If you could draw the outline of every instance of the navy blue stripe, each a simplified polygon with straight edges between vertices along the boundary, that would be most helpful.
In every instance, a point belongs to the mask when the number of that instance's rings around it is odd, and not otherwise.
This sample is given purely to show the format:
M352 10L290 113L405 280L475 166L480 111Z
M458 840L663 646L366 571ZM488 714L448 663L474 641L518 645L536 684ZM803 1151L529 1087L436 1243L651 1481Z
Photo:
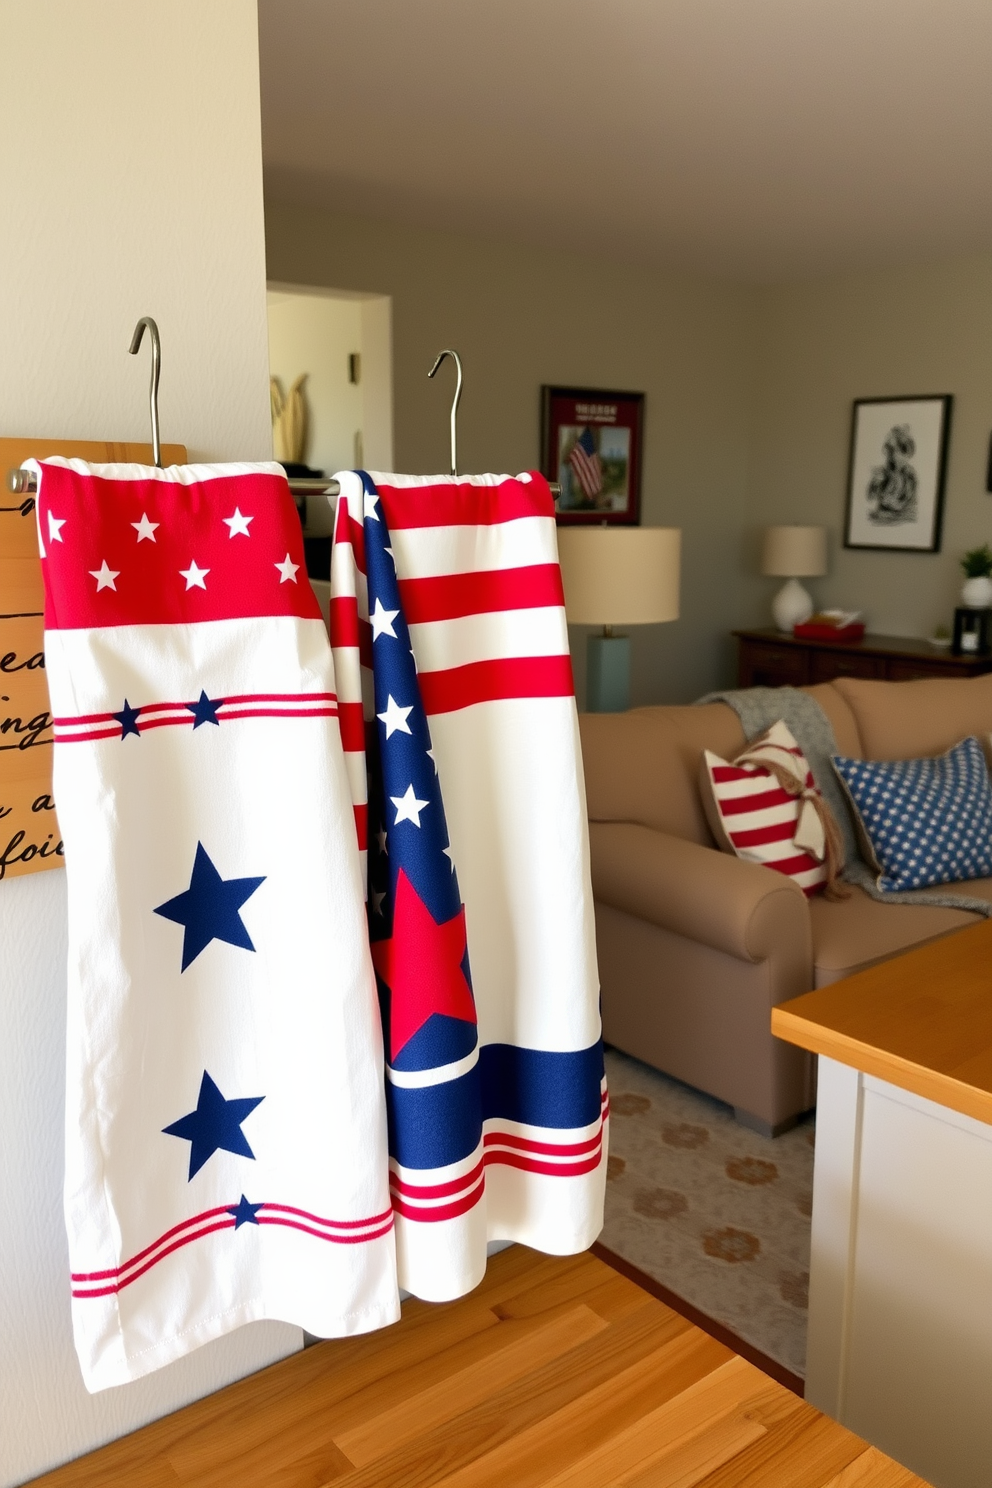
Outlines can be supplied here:
M599 1041L585 1050L570 1052L541 1051L502 1044L483 1046L478 1064L463 1077L414 1090L386 1082L390 1154L406 1168L433 1169L466 1159L478 1147L483 1119L502 1119L532 1126L566 1130L589 1126L600 1119L603 1048Z
M477 1148L481 1139L481 1094L479 1066L475 1065L465 1076L423 1088L406 1088L386 1082L389 1153L403 1166L416 1169L439 1168L466 1158Z
M604 1070L602 1043L598 1041L587 1049L574 1052L555 1052L498 1044L485 1045L479 1053L482 1078L483 1119L499 1118L540 1127L570 1129L589 1125L599 1119L601 1104L601 1082Z

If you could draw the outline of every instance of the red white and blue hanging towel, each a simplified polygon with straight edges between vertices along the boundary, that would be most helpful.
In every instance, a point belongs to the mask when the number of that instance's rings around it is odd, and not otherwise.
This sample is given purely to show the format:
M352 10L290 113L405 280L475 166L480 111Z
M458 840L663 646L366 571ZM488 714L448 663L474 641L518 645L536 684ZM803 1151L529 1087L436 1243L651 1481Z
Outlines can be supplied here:
M381 1035L330 650L304 565L300 527L281 467L239 465L150 468L53 459L39 465L38 516L46 591L46 658L55 722L54 777L66 853L70 935L65 1192L76 1346L86 1386L93 1391L137 1378L254 1318L280 1318L327 1337L367 1331L398 1318L393 1219L388 1188Z
M400 1284L425 1300L447 1300L473 1288L485 1271L487 1240L515 1240L557 1255L586 1249L602 1227L607 1121L584 793L552 499L542 477L415 478L344 472L337 509L331 571L331 627L344 747L354 796L360 847L368 851L369 925L385 1033L391 1181Z

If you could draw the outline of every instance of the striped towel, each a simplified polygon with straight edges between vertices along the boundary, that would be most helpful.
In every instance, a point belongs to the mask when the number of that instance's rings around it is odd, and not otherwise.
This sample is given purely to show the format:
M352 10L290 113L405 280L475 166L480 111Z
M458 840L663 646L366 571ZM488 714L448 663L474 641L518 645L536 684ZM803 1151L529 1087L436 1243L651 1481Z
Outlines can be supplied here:
M38 516L46 591L46 658L55 724L54 783L66 845L70 935L65 1195L76 1346L86 1386L93 1391L133 1380L254 1318L281 1318L324 1336L365 1332L398 1317L379 1026L330 650L306 574L296 513L280 466L103 467L53 458L39 466Z
M583 780L552 501L542 477L417 478L344 472L337 510L331 568L331 636L360 848L369 851L369 921L386 1033L390 1164L400 1284L425 1299L452 1299L476 1285L485 1270L487 1240L512 1239L558 1255L585 1250L602 1227L607 1118Z

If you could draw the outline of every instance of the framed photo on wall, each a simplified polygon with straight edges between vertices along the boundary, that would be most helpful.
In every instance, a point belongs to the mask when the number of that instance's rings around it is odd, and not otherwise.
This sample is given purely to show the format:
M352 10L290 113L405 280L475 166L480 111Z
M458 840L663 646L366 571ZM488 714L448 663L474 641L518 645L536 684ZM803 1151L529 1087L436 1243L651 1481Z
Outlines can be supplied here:
M844 547L851 548L928 552L940 552L944 492L952 403L951 394L854 400L853 411L847 507Z
M542 386L541 473L562 486L556 514L559 523L634 524L639 522L644 394L553 386Z

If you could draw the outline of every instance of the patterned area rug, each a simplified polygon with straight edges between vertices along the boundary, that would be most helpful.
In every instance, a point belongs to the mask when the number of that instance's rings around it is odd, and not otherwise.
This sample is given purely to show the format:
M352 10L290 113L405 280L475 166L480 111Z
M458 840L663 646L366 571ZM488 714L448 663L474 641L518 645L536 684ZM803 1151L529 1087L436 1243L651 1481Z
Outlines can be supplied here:
M604 1245L795 1374L804 1377L813 1157L813 1117L771 1141L737 1124L730 1108L612 1049L605 1056L612 1109L605 1226L600 1239Z

